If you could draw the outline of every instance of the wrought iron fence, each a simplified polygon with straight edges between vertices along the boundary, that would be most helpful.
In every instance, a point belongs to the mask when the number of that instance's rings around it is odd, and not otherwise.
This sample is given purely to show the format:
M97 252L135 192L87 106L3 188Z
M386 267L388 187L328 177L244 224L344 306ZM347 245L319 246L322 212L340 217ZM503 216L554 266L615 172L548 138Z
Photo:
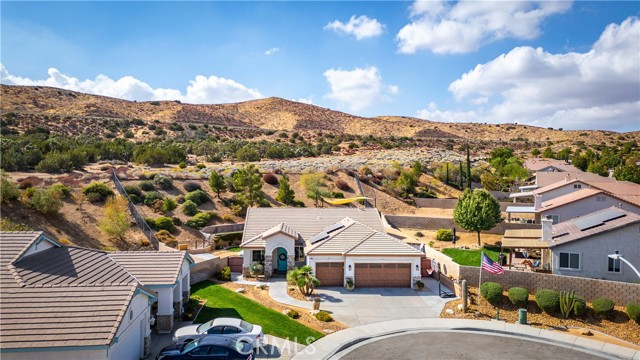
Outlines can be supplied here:
M129 209L133 217L138 225L153 247L157 250L159 249L159 242L155 236L155 231L151 228L140 214L132 201L125 190L117 176L115 170L112 170L112 179L119 193L127 199Z

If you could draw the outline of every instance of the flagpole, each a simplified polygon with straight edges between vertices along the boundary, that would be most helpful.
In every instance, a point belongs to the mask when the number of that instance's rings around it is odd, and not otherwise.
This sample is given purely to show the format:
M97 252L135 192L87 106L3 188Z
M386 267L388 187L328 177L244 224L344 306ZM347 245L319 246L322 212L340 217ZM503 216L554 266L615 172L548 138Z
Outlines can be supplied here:
M480 289L482 276L482 272L483 268L482 269L483 259L483 251L481 251L481 265L479 271L480 272L479 276L478 291L478 307L479 307L482 295L481 297L481 294Z

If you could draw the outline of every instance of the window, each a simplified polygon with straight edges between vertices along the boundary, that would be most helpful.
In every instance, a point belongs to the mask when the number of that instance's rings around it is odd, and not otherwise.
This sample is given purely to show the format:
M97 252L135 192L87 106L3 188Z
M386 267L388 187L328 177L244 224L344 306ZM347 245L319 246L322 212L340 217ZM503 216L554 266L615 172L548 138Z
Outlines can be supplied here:
M221 326L217 326L212 328L207 331L208 334L221 334L223 327Z
M296 246L295 249L295 261L304 261L304 248L301 246Z
M547 219L551 219L552 220L552 224L558 224L559 222L559 215L551 214L546 217Z
M580 184L574 184L573 187L575 189L581 189L582 185Z
M232 326L226 326L222 332L222 334L236 334L240 332L241 331L237 328Z
M258 263L264 262L265 256L265 251L263 250L253 250L252 253L252 261L255 262L260 262Z
M204 356L208 355L209 350L209 346L206 345L195 348L193 351L192 350L189 354L189 355L194 356Z
M131 309L129 313L129 319L132 320L133 318L133 310Z
M621 271L621 261L620 259L616 259L608 258L608 272L616 273L620 273Z
M606 196L602 195L598 195L597 197L596 195L596 202L606 202Z
M580 269L580 254L576 253L560 252L559 255L559 268L563 269L578 270Z

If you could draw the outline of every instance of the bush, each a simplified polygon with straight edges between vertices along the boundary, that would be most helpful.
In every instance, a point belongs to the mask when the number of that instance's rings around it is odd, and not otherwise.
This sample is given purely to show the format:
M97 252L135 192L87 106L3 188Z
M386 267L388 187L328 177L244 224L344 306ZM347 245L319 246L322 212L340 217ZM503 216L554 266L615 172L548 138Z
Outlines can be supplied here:
M170 177L160 174L158 174L154 177L153 182L162 189L167 190L172 188L173 187L172 180Z
M628 303L626 307L626 311L629 318L639 324L640 324L640 303Z
M109 186L104 183L95 181L83 189L83 193L87 196L87 199L91 202L103 202L109 197L114 195L113 190Z
M535 292L535 299L536 303L540 309L549 314L554 313L559 311L560 303L560 296L559 292L552 290L546 289L542 289Z
M278 179L275 175L271 173L268 173L263 175L263 181L268 184L272 185L276 185L279 183Z
M186 215L191 216L193 216L199 213L197 206L193 201L188 200L183 203L181 207L181 211Z
M161 216L153 220L154 225L152 226L157 230L168 230L166 231L171 232L175 231L175 227L171 218L163 216ZM150 222L149 225L151 226Z
M60 183L56 183L52 185L51 185L49 189L51 189L52 191L56 191L62 196L60 197L65 197L70 196L71 192L70 188Z
M177 217L173 216L175 217L172 217L172 221L175 226L178 226L182 225L182 221Z
M509 299L513 305L520 307L522 307L528 302L528 298L529 294L527 289L520 287L513 287L509 289L508 294Z
M587 308L586 301L581 297L576 296L574 306L573 312L576 317L582 317L586 312Z
M181 169L183 169L187 167L186 163L183 161L179 163L178 166Z
M155 188L153 182L149 181L143 181L139 183L140 190L141 189L145 191L153 191Z
M453 241L453 231L450 229L438 229L436 235L436 239L440 241Z
M352 190L351 188L346 181L342 180L343 179L339 179L335 181L335 186L340 190L344 191L348 191Z
M339 199L343 199L344 198L344 194L341 192L333 192L332 195L333 193L333 198Z
M139 185L128 185L124 187L125 192L130 196L132 195L136 195L139 199L143 198L143 193Z
M183 186L186 191L189 192L195 191L197 190L201 190L201 184L195 181L186 181Z
M419 231L415 233L415 236L418 237L424 237L424 234L421 232Z
M592 307L595 313L599 315L606 315L612 312L614 308L615 305L613 301L605 297L604 297L596 299L592 303Z
M164 199L162 205L162 210L166 213L174 210L177 206L177 204L174 199L168 197Z
M156 191L151 191L146 194L144 198L144 204L150 207L158 200L162 200L165 196Z
M190 227L197 229L199 229L207 225L211 219L211 215L208 213L199 213L194 216L188 220L187 220L185 224Z
M209 198L207 194L201 190L195 190L185 195L185 200L194 202L195 204L200 205L201 205L209 200Z
M492 305L496 306L502 303L503 297L502 293L503 289L501 285L497 283L493 282L484 282L480 287L480 292L482 297L488 301Z
M42 213L49 215L58 213L63 206L60 193L50 188L46 189L39 188L34 190L32 197L28 201L29 206Z
M16 200L19 196L19 192L16 186L6 177L2 176L2 178L0 181L1 192L0 197L0 202L6 202L12 200Z
M138 204L138 203L142 202L142 199L136 195L134 194L129 194L129 198L134 204Z
M196 166L197 169L201 170L207 167L205 166L207 165L200 163L198 163Z
M287 316L293 319L295 319L299 318L300 315L299 314L296 310L292 309L288 309L288 311L286 313Z
M155 235L159 242L165 243L168 241L174 240L174 236L168 231L166 230L159 230Z
M231 270L229 266L226 266L221 270L215 273L215 278L222 281L230 281L231 279Z
M333 320L332 316L327 312L325 311L318 311L320 312L316 313L315 318L320 321L327 322L329 322Z

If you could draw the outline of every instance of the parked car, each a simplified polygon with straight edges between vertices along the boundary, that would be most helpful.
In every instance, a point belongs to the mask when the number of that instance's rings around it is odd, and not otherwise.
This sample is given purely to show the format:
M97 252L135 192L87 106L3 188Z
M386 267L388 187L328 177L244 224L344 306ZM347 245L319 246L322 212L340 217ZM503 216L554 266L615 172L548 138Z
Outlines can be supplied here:
M194 340L206 335L221 335L233 338L239 341L251 343L255 349L263 344L264 336L261 326L251 324L243 320L235 318L217 318L202 324L195 324L183 327L175 331L173 338L174 344L180 344Z
M173 345L163 348L157 356L155 360L176 360L191 359L195 358L205 360L253 360L255 357L251 344L246 342L241 342L231 338L223 336L208 335L180 345Z

